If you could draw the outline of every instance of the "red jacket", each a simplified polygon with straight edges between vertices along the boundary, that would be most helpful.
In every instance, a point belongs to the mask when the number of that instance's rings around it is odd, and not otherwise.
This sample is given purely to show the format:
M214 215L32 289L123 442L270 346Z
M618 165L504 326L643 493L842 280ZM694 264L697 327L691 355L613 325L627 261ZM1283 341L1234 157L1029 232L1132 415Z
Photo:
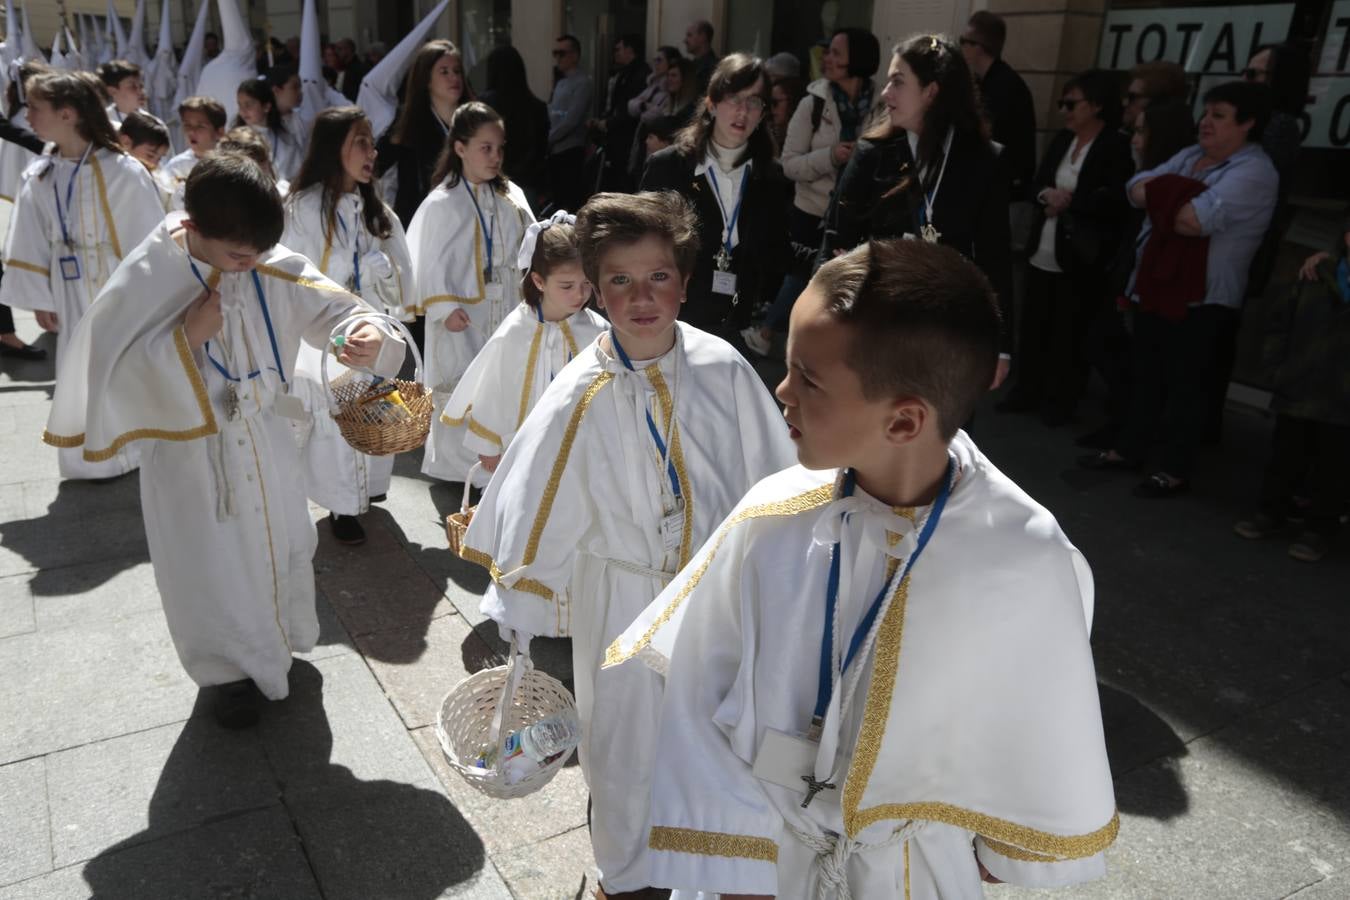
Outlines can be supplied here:
M1135 293L1139 296L1141 310L1158 314L1172 322L1185 318L1188 305L1201 302L1206 294L1207 260L1209 241L1208 236L1184 236L1175 231L1175 217L1183 207L1207 188L1202 181L1176 174L1167 174L1152 179L1145 186L1146 209L1153 228L1140 260L1135 283Z

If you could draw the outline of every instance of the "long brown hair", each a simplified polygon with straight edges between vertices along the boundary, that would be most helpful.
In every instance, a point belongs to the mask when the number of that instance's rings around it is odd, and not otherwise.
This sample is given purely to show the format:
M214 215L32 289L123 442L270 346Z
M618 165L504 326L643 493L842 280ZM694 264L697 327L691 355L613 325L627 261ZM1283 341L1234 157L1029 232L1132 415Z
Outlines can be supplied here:
M349 133L362 122L369 124L366 116L359 106L347 106L327 109L319 113L315 119L307 153L291 191L291 197L314 185L321 185L321 213L325 234L330 234L336 219L336 208L342 194L346 175L342 161L342 152ZM368 232L381 239L387 239L391 232L391 223L373 182L359 183L355 186L361 198L364 224Z
M452 55L460 64L463 89L460 101L461 105L473 99L474 95L464 67L461 53L453 42L441 38L424 43L416 53L405 79L401 112L391 131L391 142L404 146L422 146L436 143L442 139L443 134L432 107L429 86L433 68L443 55Z
M87 72L45 71L32 76L25 85L26 94L51 104L54 109L72 108L77 116L76 130L82 138L98 148L118 154L125 152L118 141L116 132L110 122L100 96L100 83L97 77Z
M445 184L452 188L457 186L463 175L463 162L455 151L455 143L468 144L480 128L486 125L495 124L505 130L504 122L500 114L482 102L472 101L458 107L450 123L450 130L435 168L432 180L433 185ZM506 195L508 182L505 176L500 174L490 182L497 193Z
M715 69L710 79L706 97L714 104L757 84L760 88L759 95L764 103L764 112L750 136L738 162L742 163L749 160L757 170L773 161L774 153L773 140L765 121L770 119L771 97L770 79L761 58L741 53L733 53L722 59ZM713 115L704 103L690 123L677 133L674 143L682 154L701 161L708 153L713 131Z

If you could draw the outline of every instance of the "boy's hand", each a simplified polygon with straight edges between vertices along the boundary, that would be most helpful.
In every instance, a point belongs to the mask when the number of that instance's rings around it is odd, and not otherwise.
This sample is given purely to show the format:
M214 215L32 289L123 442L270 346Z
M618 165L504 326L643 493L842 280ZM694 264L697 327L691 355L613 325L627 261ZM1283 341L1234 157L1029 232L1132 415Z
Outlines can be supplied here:
M1003 884L1001 880L991 874L984 864L977 860L977 864L979 868L981 879L984 883L995 884Z
M214 290L204 290L189 306L184 317L184 327L189 346L195 350L220 332L223 325L223 315L221 309L221 294Z
M1317 279L1317 268L1324 261L1330 258L1330 253L1323 251L1312 255L1305 260L1299 272L1299 279L1305 281L1313 281Z
M374 324L364 323L347 337L338 358L343 365L355 368L368 368L376 362L385 335Z
M445 326L447 330L453 333L458 333L463 331L471 325L471 321L467 313L462 309L457 309L449 315L445 321Z
M57 313L45 311L36 311L35 316L37 324L47 332L55 333L60 330L59 318Z
M500 462L502 454L498 454L493 456L485 456L480 454L478 458L484 470L490 473L494 473Z

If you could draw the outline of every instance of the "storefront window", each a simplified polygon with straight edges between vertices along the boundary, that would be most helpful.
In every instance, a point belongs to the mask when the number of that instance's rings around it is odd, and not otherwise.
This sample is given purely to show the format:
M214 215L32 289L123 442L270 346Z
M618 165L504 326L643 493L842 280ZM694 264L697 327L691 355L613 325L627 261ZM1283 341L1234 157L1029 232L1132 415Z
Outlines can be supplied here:
M459 7L459 29L461 49L469 79L475 90L480 92L486 88L486 58L496 46L511 44L511 0L461 0Z
M802 65L802 76L808 80L819 77L822 45L837 28L850 27L873 28L873 0L738 0L727 4L728 22L726 39L718 44L729 49L750 52L765 57L781 52L788 52L798 57Z

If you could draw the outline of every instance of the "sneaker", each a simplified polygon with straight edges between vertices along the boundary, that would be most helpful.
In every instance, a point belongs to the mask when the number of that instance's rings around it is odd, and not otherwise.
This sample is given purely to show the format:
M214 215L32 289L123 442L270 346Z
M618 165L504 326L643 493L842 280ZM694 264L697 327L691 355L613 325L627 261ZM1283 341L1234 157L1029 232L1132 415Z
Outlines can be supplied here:
M363 527L356 516L346 515L340 515L330 512L330 524L334 538L340 543L346 545L358 545L365 542L366 536Z
M1233 526L1234 532L1241 537L1254 540L1266 538L1283 530L1285 526L1285 522L1263 512L1258 512L1237 522Z
M768 357L771 351L771 341L763 337L759 328L751 326L741 330L740 334L749 349L761 356Z
M1292 558L1306 562L1318 562L1325 556L1328 550L1328 543L1326 538L1321 535L1311 531L1305 531L1289 546L1288 553Z
M216 695L213 706L213 714L218 724L227 729L234 730L252 727L258 722L259 716L260 696L253 682L248 679L215 686Z

